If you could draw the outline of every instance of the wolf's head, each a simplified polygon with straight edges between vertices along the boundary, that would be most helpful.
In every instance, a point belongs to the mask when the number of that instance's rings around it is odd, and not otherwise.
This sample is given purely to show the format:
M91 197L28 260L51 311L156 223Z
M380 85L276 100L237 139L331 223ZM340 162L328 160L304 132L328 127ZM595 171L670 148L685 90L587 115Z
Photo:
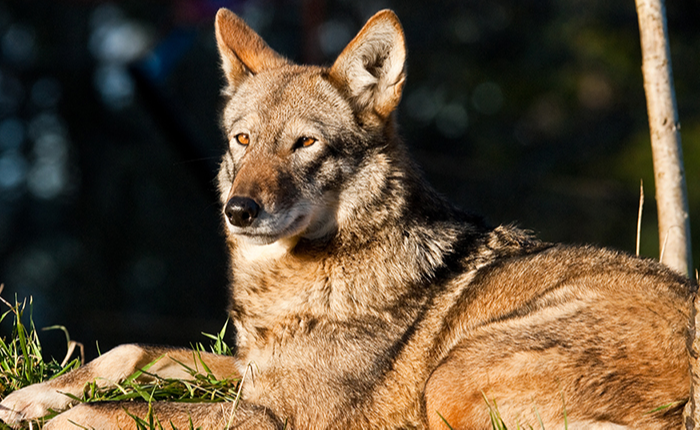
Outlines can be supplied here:
M382 11L373 16L329 68L295 65L275 52L237 16L223 8L216 16L216 36L227 86L224 92L227 97L222 126L229 142L218 176L219 188L229 235L250 244L263 245L283 240L294 242L300 238L315 239L327 236L368 208L388 193L386 179L392 160L385 154L393 139L392 113L399 102L404 81L405 49L403 33L397 18L391 11Z

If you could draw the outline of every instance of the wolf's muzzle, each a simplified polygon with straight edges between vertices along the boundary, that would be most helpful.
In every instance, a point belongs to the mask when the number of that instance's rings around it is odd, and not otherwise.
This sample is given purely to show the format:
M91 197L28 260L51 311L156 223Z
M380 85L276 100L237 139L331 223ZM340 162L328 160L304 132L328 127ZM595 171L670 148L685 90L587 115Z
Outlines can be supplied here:
M229 221L233 226L240 227L246 227L251 225L257 217L261 207L251 198L245 197L234 196L227 203L224 211Z

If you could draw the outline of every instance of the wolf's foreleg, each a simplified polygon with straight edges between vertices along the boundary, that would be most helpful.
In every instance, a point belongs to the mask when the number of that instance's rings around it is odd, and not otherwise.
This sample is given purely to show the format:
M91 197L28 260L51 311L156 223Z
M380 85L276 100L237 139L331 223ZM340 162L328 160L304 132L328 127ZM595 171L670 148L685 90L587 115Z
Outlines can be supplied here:
M135 416L147 422L159 423L165 428L177 428L181 429L194 428L205 430L227 428L241 430L245 429L278 430L283 428L283 424L272 415L267 409L244 403L237 404L231 403L202 403L198 404L186 403L158 402L152 403L150 412L148 403L142 402L104 402L106 403L83 404L76 406L52 419L43 429L50 430L73 428L97 428L104 430L137 429Z
M138 380L145 382L153 378L150 374L170 378L189 378L190 374L184 366L201 371L203 367L200 358L216 377L237 377L234 358L210 353L202 353L198 355L191 350L162 347L143 346L127 344L116 347L100 357L73 371L54 379L27 387L10 394L0 404L0 420L8 424L13 424L45 416L51 410L62 411L68 408L75 401L65 394L81 397L87 384L94 381L98 386L107 388L123 381L135 372L153 363L148 369L148 374L141 375Z

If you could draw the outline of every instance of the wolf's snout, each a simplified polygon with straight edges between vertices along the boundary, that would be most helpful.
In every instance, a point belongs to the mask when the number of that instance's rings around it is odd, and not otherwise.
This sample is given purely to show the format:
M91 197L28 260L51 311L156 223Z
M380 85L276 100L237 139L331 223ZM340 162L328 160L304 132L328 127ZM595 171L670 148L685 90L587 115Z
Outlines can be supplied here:
M252 198L235 196L229 200L225 208L225 214L233 226L240 227L246 227L252 224L258 215L260 207Z

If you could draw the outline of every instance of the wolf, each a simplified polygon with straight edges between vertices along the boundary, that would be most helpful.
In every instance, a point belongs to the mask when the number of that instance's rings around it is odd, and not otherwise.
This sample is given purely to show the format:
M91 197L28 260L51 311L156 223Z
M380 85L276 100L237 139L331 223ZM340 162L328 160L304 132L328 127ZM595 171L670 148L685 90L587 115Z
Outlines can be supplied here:
M658 263L611 250L542 242L514 226L490 226L481 217L456 209L427 184L398 135L395 114L406 78L406 48L401 24L388 9L375 14L329 67L297 65L275 52L235 14L223 8L216 16L215 33L226 83L222 125L228 144L217 176L232 278L230 314L237 331L235 357L201 354L208 368L218 377L243 378L240 404L192 404L157 402L151 406L159 420L178 428L313 429L488 429L495 418L509 426L581 429L678 428L690 388L687 348L693 282ZM69 429L72 423L102 429L135 428L131 414L145 416L149 406L139 402L72 405L65 393L80 396L89 381L107 387L162 356L148 372L163 377L188 378L182 363L197 367L192 351L134 344L119 346L71 373L12 393L0 403L0 417L8 424L43 416L49 409L63 412L48 422L45 429Z

